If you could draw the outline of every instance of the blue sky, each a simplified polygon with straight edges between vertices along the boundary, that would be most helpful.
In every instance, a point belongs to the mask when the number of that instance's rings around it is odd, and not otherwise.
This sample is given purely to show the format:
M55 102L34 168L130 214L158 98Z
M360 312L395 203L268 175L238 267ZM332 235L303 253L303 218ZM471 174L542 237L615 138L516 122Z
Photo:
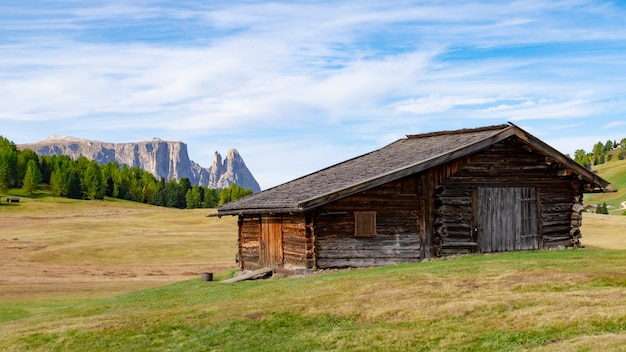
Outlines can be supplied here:
M215 150L224 155L229 148L237 148L264 189L378 148L408 134L498 124L511 121L565 153L581 148L590 150L595 142L626 138L626 5L618 1L322 1L58 1L0 2L0 134L18 144L37 141L56 134L110 142L132 142L156 138L187 142L190 158L208 168Z

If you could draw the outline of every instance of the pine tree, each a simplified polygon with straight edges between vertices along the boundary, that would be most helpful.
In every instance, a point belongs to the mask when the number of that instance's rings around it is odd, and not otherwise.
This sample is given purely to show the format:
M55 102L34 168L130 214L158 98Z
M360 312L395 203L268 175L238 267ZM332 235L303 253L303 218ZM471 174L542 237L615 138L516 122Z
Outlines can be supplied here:
M101 167L102 176L103 180L103 183L105 187L105 196L114 197L115 184L115 180L119 175L120 170L116 162L109 162Z
M0 136L0 187L4 187L6 189L17 186L18 182L17 177L17 158L18 152L15 144L4 137Z
M39 186L41 179L41 174L36 162L33 160L29 160L27 164L26 171L24 178L22 182L22 189L28 193L32 196Z
M96 161L90 162L85 171L82 184L85 191L85 197L88 199L104 199L105 187L103 181L102 174L100 168Z
M171 179L166 183L165 190L165 206L171 208L178 208L182 209L185 208L185 193L182 193L182 201L181 198L181 189L175 179Z
M227 189L222 189L220 192L220 199L219 204L222 205L229 202L242 198L253 193L251 189L246 189L235 184L231 184Z
M5 193L9 188L10 187L9 182L9 170L7 165L3 163L0 163L0 193Z
M191 189L187 190L186 195L186 208L189 209L201 208L202 206L202 201L201 197L200 188L198 185L194 185Z
M37 154L33 151L29 149L26 149L18 151L17 156L17 174L18 182L17 187L21 187L27 171L30 161L35 161L37 169L39 170L39 158ZM39 184L42 180L42 177L39 178ZM41 177L41 172L39 172L39 173Z
M605 158L606 154L604 149L604 145L600 142L599 142L594 146L593 153L593 164L596 165L604 164L605 162Z
M140 180L136 179L134 177L130 179L129 192L129 199L136 202L143 202L143 187Z
M220 192L220 196L219 205L222 205L232 201L232 190L229 186L229 188L222 189Z
M67 184L67 197L77 199L83 199L83 191L81 187L81 183L78 172L77 170L71 169L69 172L66 180Z
M161 177L159 181L156 185L156 191L154 192L151 200L150 203L157 206L165 206L166 202L166 185L163 177Z
M609 214L608 209L606 202L605 202L601 204L597 204L596 213L601 214Z
M626 157L626 138L623 138L618 145L619 150L618 155L618 159L620 160L624 160Z
M151 203L154 194L156 193L157 189L157 185L156 181L154 181L143 185L142 192L142 198L143 196L142 202L145 203Z
M220 199L220 195L217 189L211 189L207 188L204 193L203 204L203 208L215 208L219 203Z
M55 196L67 196L67 189L68 183L65 175L61 169L57 167L52 173L50 177L50 181L51 193Z

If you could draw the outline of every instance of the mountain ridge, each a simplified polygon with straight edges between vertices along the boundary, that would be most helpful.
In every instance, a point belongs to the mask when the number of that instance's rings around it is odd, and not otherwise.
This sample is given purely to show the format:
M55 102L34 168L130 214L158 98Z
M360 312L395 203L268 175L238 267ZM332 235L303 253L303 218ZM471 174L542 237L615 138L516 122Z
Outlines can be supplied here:
M186 143L179 141L167 141L156 137L146 141L115 143L84 139L68 136L51 136L40 141L31 143L17 144L18 149L30 149L40 155L68 155L74 159L83 156L102 165L111 162L132 167L138 167L164 180L188 178L190 183L217 189L228 188L232 183L255 192L260 192L260 186L246 165L238 151L234 147L228 150L224 160L217 150L214 154L211 166L206 168L189 159Z

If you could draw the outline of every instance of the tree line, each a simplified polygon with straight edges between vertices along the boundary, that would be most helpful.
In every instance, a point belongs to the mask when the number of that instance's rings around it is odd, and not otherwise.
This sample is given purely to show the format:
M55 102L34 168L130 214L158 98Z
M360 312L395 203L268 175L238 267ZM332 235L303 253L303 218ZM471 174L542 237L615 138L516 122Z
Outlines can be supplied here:
M54 196L78 199L102 199L106 196L160 206L178 208L212 208L243 197L252 194L252 190L233 184L227 189L215 189L191 184L188 178L182 178L178 181L174 179L167 181L162 178L158 179L152 174L137 167L120 166L114 161L101 166L95 161L82 157L75 160L66 155L40 156L30 149L19 150L12 141L0 136L0 192L5 192L11 188L20 188L32 195L44 184Z
M618 160L624 160L626 157L626 137L618 143L616 140L609 140L605 143L599 142L595 144L591 152L587 152L583 149L579 149L575 151L574 160L575 161L590 170L593 166L603 164L610 160L616 153ZM618 151L615 153L609 153L614 151Z

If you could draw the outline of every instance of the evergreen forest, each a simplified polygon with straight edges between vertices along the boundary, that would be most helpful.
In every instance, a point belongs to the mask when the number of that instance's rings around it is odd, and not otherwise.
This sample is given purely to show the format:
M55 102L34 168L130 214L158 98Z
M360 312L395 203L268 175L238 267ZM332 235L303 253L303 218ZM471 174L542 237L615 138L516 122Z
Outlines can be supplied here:
M104 199L104 196L160 206L184 209L201 208L211 208L252 194L252 190L232 184L228 189L215 189L191 184L188 178L166 181L162 178L158 179L152 174L137 167L121 166L114 162L103 165L83 157L74 160L66 155L40 156L30 149L18 150L15 143L0 135L0 192L5 193L12 188L19 188L31 195L43 188L48 190L55 196L79 199Z
M583 149L579 149L575 151L574 160L585 167L590 170L594 166L603 164L609 161L616 156L620 160L624 160L626 157L626 138L623 138L619 143L615 140L609 140L604 143L600 142L600 141L595 144L591 152L588 152Z

